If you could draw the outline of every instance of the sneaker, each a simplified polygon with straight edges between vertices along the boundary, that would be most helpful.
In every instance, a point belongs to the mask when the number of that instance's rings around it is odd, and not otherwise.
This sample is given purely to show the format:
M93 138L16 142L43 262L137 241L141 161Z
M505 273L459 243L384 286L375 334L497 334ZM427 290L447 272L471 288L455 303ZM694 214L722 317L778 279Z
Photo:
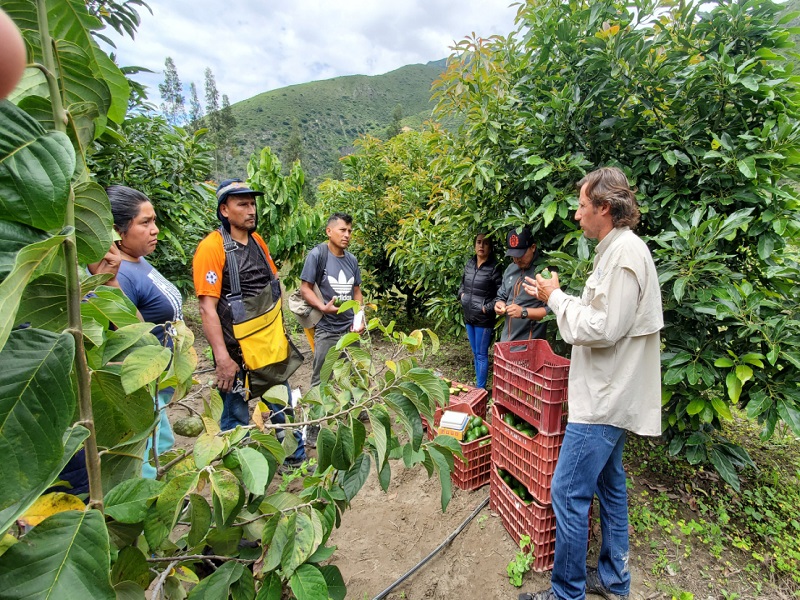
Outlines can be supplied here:
M532 593L523 593L518 596L519 600L559 600L558 596L553 592L552 587L548 589L531 594Z
M597 568L587 566L586 583L586 593L602 596L606 600L628 600L630 594L619 595L612 592L602 583Z
M308 425L306 435L305 446L309 448L315 449L317 444L317 440L320 428L320 425Z

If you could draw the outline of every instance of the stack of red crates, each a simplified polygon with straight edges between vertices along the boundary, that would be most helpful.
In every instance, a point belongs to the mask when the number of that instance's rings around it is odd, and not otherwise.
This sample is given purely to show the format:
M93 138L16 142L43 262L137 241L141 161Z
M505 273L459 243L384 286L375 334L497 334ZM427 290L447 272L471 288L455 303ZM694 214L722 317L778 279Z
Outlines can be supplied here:
M475 490L489 483L490 473L492 469L491 450L491 430L489 435L469 442L459 442L463 456L463 461L458 457L454 457L454 467L450 477L456 487L466 490ZM434 419L435 426L429 429L429 438L433 439L436 435L435 429L440 423L444 410L460 412L473 416L475 413L469 405L464 403L451 404L447 409L437 408Z
M506 529L517 543L523 534L531 537L531 549L534 555L533 571L545 571L552 568L555 549L555 516L552 509L550 489L567 421L567 393L569 360L554 354L546 340L531 340L518 342L495 343L492 421L492 471L490 481L490 507L499 514ZM501 478L498 469L505 471L525 487L532 499L524 500ZM524 422L536 429L536 433L531 437L509 425L504 419L510 413L516 422Z

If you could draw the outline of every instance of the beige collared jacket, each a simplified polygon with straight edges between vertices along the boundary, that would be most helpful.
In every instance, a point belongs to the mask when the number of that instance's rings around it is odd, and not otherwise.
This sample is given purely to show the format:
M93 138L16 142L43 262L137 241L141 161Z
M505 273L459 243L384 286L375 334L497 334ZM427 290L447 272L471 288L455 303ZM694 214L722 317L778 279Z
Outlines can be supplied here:
M663 327L663 313L657 272L650 251L644 242L628 228L614 228L597 246L593 269L579 298L557 290L550 295L548 305L556 316L560 333L564 340L573 345L569 379L569 422L613 425L641 435L656 436L661 435L661 383L659 330Z

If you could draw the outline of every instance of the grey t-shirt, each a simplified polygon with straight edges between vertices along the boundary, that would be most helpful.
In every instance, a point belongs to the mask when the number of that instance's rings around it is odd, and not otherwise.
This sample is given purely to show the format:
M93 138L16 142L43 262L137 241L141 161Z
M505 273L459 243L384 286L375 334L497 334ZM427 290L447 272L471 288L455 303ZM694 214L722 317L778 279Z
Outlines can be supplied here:
M344 257L338 257L326 249L327 244L320 244L310 251L307 257L300 277L302 281L318 285L324 302L328 303L335 295L344 301L353 299L354 286L361 286L361 276L357 260L354 255L346 251ZM347 332L351 326L354 315L352 309L340 314L324 314L316 327L323 331L336 332ZM319 253L324 252L328 255L323 273L318 273Z

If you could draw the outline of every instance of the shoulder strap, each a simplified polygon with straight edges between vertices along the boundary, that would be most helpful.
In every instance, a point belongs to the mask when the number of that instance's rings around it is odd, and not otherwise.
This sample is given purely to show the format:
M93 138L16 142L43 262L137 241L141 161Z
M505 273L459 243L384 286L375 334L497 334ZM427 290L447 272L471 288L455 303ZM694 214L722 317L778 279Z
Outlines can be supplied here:
M241 286L239 276L238 264L235 253L237 245L232 239L229 232L222 225L219 229L223 239L223 249L225 250L226 258L225 267L228 273L231 286L231 291L229 296L234 297L241 294Z
M319 286L326 269L328 254L329 250L326 242L318 245L319 251L317 259L317 275L315 283Z

